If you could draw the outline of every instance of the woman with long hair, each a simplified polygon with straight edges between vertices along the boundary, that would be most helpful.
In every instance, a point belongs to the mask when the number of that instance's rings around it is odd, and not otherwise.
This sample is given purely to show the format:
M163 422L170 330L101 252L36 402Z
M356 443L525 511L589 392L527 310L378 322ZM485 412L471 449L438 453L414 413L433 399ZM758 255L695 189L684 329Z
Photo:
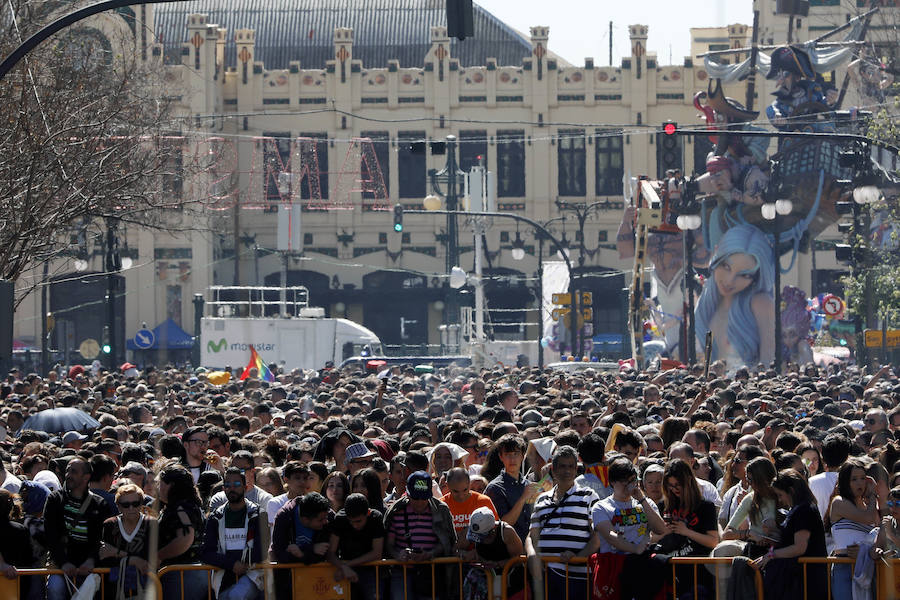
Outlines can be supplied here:
M825 527L831 530L834 546L833 555L856 558L860 542L873 542L872 530L879 525L880 520L875 480L866 474L866 465L859 459L849 458L842 466L838 473L838 480L828 508L825 514ZM836 600L849 600L852 596L853 565L844 563L832 565L832 597Z
M793 451L800 456L807 470L809 478L822 472L823 464L821 453L815 445L807 442L801 444Z
M321 492L328 500L332 509L335 513L341 510L347 497L350 493L350 481L346 474L340 471L332 471L325 479L322 486Z
M684 435L690 428L690 422L687 418L681 417L668 417L661 423L659 435L662 440L665 451L668 451L672 444L681 441Z
M360 493L366 496L370 508L376 509L383 514L385 510L381 492L382 488L381 481L376 471L371 468L366 468L354 474L351 480L350 493Z
M777 498L772 484L777 474L772 461L765 457L756 457L746 465L746 479L751 490L743 499L727 524L722 536L723 540L727 540L740 542L741 553L753 559L763 555L772 542L778 540L779 530L776 522L777 510ZM729 554L715 553L716 556L728 556ZM749 523L748 527L743 527L745 522Z
M770 364L774 356L775 340L771 323L775 320L774 291L774 256L768 236L752 225L739 225L729 229L719 240L710 262L711 277L706 281L695 312L697 346L703 347L708 330L713 332L712 360L725 359L730 372L744 365Z
M708 556L719 540L715 505L704 498L690 465L677 457L667 463L663 476L665 507L663 515L668 531L649 551L656 556L651 560L641 561L640 574L636 576L630 569L627 576L623 573L622 597L652 598L656 595L665 580L669 580L672 567L667 564L667 558L689 556ZM683 590L694 590L694 567L676 567L677 588ZM714 583L711 574L704 569L697 569L697 588L705 593L712 593Z
M823 557L827 554L825 543L825 531L814 497L805 478L795 470L789 469L778 473L772 487L777 497L779 507L788 510L781 525L781 537L765 555L753 561L754 568L762 569L766 600L795 600L799 598L826 598L825 579L826 574L824 565L808 565L806 576L797 559L803 557ZM808 589L803 590L804 580Z
M180 464L172 463L163 467L158 476L158 499L163 505L159 513L159 543L158 559L162 567L171 564L190 564L199 562L199 554L204 528L204 521L201 509L201 501L191 473ZM205 571L190 571L182 573L170 573L162 578L164 597L180 598L183 591L184 598L199 598L206 594L208 586L208 577Z
M155 518L146 514L143 492L136 484L129 483L120 486L116 491L115 502L120 514L105 521L103 525L101 546L99 552L102 566L111 568L105 588L105 598L117 600L135 597L146 584L146 575L148 570L149 544L151 527L155 525Z

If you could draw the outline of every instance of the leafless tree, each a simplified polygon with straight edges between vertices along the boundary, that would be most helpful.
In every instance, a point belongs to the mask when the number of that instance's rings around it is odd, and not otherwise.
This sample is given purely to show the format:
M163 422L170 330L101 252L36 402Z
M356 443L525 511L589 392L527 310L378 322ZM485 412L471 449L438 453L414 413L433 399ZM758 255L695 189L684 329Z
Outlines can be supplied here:
M109 40L96 29L76 26L43 43L0 82L0 277L13 281L37 264L72 252L71 239L105 219L117 219L119 223L155 227L179 228L195 221L184 214L193 208L182 199L181 188L186 172L178 123L173 117L174 99L163 92L164 68L160 61L142 61L131 39ZM58 3L37 3L26 0L11 0L0 9L0 55L7 56L21 41L55 17L41 8Z

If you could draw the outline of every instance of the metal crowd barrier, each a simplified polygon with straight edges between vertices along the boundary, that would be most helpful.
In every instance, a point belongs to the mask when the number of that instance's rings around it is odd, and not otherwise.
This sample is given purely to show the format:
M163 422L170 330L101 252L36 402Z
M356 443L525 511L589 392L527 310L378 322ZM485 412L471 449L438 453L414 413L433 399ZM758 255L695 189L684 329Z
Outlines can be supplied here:
M336 568L330 563L325 562L306 565L299 563L262 563L252 566L251 570L263 570L265 574L264 595L268 600L276 597L269 584L275 570L291 570L292 598L314 597L318 600L349 600L351 583L347 580L335 581L333 575ZM456 557L440 557L429 561L409 562L387 559L365 563L353 568L370 567L375 568L375 600L384 600L382 580L382 569L399 566L403 571L403 592L404 598L408 597L407 582L408 569L426 566L430 568L431 582L431 598L437 598L435 570L438 565L457 565L456 574L458 581L458 598L463 598L464 565L483 569L486 575L488 594L488 600L493 600L493 572L479 563L467 563ZM184 598L184 572L202 570L207 571L207 600L213 600L211 581L211 576L216 567L202 564L170 565L158 571L159 579L171 574L178 574L181 582L181 598L164 598L160 600L203 600L196 598Z
M876 562L876 577L877 581L876 600L892 600L900 597L900 559L882 559Z
M693 566L693 590L694 598L698 598L698 565L720 565L731 566L734 557L674 557L668 560L672 567L672 596L673 600L677 600L678 596L677 589L676 567L691 565ZM764 587L761 572L753 568L757 600L763 600L764 594ZM720 584L718 575L712 575L715 581L713 598L719 598L719 586Z
M31 583L45 584L45 578L49 575L63 575L62 569L41 568L39 569L17 569L17 577L9 579L0 575L0 598L22 598L21 591L22 577L34 577ZM149 571L146 576L149 583L144 590L144 594L151 594L143 598L162 600L162 588L157 574ZM106 592L106 577L110 572L111 568L96 568L91 570L91 573L101 575L99 597L104 599Z
M856 559L848 557L831 556L827 557L802 557L797 560L802 567L803 589L803 600L808 600L808 571L809 565L817 565L821 564L826 566L826 594L825 598L828 599L832 597L831 589L832 585L830 567L836 564L846 564L855 565Z

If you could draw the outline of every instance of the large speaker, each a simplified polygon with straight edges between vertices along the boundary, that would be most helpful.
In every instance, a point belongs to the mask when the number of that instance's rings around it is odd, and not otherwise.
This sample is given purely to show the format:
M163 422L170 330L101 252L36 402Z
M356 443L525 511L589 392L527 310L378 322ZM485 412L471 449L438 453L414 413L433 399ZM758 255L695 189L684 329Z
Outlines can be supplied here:
M12 358L13 340L14 293L14 283L4 280L0 280L0 360L8 360Z

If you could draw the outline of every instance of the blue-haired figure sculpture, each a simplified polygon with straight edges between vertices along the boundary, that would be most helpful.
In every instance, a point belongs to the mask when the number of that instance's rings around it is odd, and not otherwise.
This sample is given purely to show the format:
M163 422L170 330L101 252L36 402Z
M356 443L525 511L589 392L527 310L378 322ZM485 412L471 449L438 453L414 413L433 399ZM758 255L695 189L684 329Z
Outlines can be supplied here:
M740 225L731 228L721 237L710 262L710 278L706 281L695 312L695 325L698 347L703 348L707 331L713 331L712 360L724 359L730 372L744 365L753 366L759 363L769 365L774 358L774 256L770 242L763 232L751 225Z

